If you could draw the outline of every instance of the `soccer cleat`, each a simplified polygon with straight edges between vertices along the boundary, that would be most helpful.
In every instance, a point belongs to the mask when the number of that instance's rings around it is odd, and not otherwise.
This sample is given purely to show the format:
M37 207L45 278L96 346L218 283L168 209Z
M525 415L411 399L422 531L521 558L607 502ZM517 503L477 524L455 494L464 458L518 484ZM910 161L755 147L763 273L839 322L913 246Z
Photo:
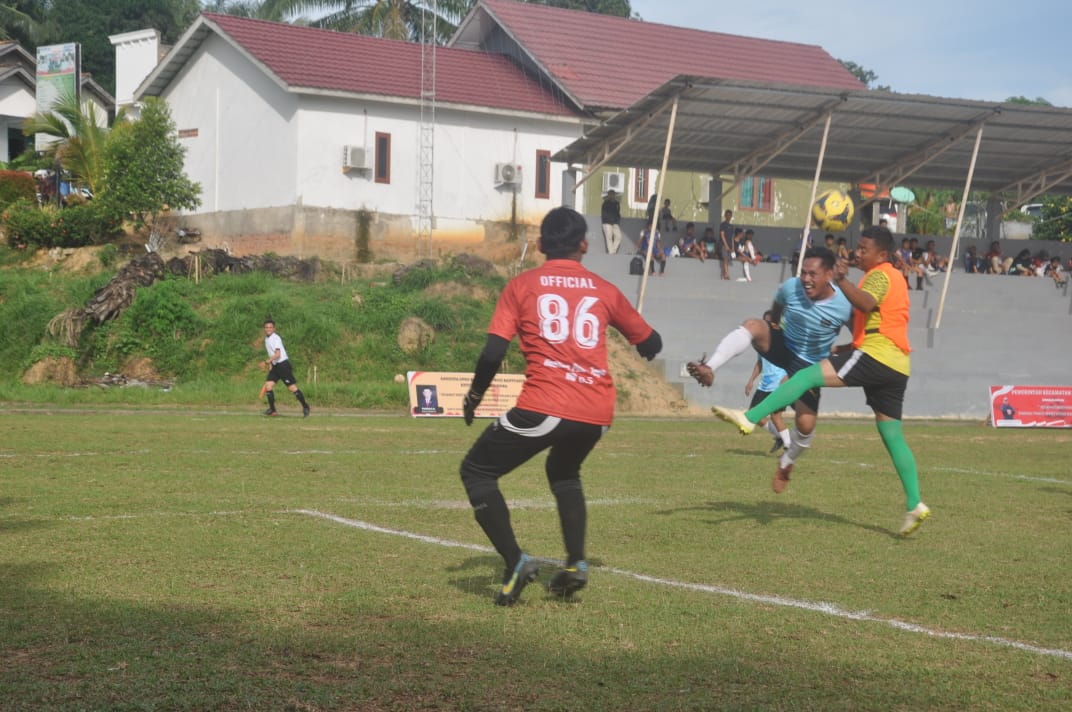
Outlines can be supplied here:
M749 435L754 429L756 425L747 420L744 411L736 409L714 406L711 411L721 419L736 426L742 435Z
M768 454L773 454L786 447L784 443L780 437L774 437L773 442Z
M568 597L586 586L588 578L588 569L586 561L580 561L575 564L557 571L552 577L548 585L548 592L561 597Z
M309 417L310 412L310 408L308 405L304 405L303 408L303 418L305 418Z
M269 417L273 417L278 415L277 410L273 408L269 408L264 411L264 415Z
M907 536L913 533L921 526L922 522L931 515L931 510L921 501L914 509L906 513L905 521L899 533L902 536Z
M788 486L791 472L794 466L792 463L784 467L779 465L773 478L771 483L772 489L776 494L780 494L784 492Z
M495 595L495 604L501 606L512 606L519 598L521 593L525 586L537 578L539 571L538 563L526 554L522 554L520 559L513 570L506 570L501 590Z

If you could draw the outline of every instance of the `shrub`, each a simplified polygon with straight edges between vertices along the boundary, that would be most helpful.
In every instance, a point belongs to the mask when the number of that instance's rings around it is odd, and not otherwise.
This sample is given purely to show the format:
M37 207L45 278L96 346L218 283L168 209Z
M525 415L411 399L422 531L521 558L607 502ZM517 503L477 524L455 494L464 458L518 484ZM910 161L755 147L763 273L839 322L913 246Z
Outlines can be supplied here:
M36 184L31 174L23 171L0 170L0 210L19 200L36 201Z
M106 242L118 232L120 226L118 220L99 204L92 202L60 209L52 205L40 207L34 202L20 200L10 206L0 214L0 222L9 245L14 247L20 244L36 245L43 247L76 247Z

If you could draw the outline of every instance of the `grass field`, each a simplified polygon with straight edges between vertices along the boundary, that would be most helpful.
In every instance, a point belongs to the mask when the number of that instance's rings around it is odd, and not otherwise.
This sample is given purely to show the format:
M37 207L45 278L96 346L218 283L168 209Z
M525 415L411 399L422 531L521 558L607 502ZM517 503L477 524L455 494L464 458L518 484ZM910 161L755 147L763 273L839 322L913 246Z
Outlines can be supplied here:
M471 516L457 473L458 462L480 430L461 423L315 409L312 417L259 418L255 410L81 411L27 407L0 417L0 710L419 710L704 710L708 709L1065 710L1072 704L1072 431L994 430L975 424L908 422L905 433L920 462L923 494L935 515L910 539L893 536L903 517L903 495L871 423L821 423L813 450L798 464L788 493L775 497L768 487L774 465L765 436L742 437L716 421L620 419L589 458L583 477L589 502L590 586L569 602L550 598L534 583L513 609L496 608L490 600L502 567ZM556 560L563 548L540 457L502 481L521 543L533 555Z

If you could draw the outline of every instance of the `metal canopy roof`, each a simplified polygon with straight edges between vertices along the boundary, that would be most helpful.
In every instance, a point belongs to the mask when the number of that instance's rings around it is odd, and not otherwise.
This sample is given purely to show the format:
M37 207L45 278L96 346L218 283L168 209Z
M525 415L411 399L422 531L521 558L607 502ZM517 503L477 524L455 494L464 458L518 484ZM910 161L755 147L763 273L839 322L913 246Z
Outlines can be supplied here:
M1000 193L1017 205L1043 193L1072 195L1072 109L965 100L865 90L848 91L680 75L554 155L554 160L585 165L590 171L606 163L643 167L661 167L673 100L679 98L668 168L740 178L751 175L813 180L827 113L833 113L820 179L856 184L873 183L886 188L903 183L921 187L963 189L979 126L984 127L971 189Z

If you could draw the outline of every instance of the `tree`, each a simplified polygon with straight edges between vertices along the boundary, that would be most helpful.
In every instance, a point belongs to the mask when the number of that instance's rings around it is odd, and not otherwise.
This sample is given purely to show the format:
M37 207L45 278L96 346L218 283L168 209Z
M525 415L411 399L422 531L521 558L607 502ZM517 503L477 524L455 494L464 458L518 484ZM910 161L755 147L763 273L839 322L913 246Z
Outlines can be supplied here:
M37 38L43 30L43 24L47 0L18 0L14 1L0 2L0 39L17 41L24 47L31 50L37 43Z
M106 117L102 117L93 103L81 104L73 92L64 92L50 111L36 114L26 119L23 125L23 131L28 137L39 132L58 139L47 149L53 164L58 162L62 168L71 174L75 183L89 188L95 194L102 187L103 171L103 149L107 134Z
M114 93L115 51L108 37L120 33L151 28L159 30L165 43L173 43L193 21L200 9L199 0L50 0L46 17L47 29L41 34L39 45L79 42L82 48L82 69L94 76L95 81L107 90Z
M1041 198L1042 206L1042 214L1034 226L1032 235L1035 239L1048 240L1058 240L1066 242L1072 242L1072 198L1064 196L1047 196Z
M1031 105L1052 106L1052 104L1044 98L1040 97L1032 100L1022 96L1014 96L1006 99L1005 103L1025 105Z
M104 173L107 190L101 198L113 213L129 216L137 229L154 222L159 214L167 210L194 209L200 205L200 185L189 180L183 171L184 148L179 144L175 134L175 126L166 103L158 98L147 98L136 121L117 123L104 148Z
M869 89L880 91L891 91L890 87L886 85L876 85L879 76L873 71L865 68L851 61L837 59L839 63Z
M631 17L633 13L629 0L527 0L532 4L538 4L567 9L578 10L601 14L624 17Z
M319 0L235 0L214 0L209 6L215 11L240 16L276 21L288 21L333 30L401 40L420 41L423 36L441 44L446 43L456 30L458 24L475 4L475 0L438 0L433 13L431 2L416 0L338 0L334 2ZM538 4L629 17L632 11L629 0L530 0L534 4Z

